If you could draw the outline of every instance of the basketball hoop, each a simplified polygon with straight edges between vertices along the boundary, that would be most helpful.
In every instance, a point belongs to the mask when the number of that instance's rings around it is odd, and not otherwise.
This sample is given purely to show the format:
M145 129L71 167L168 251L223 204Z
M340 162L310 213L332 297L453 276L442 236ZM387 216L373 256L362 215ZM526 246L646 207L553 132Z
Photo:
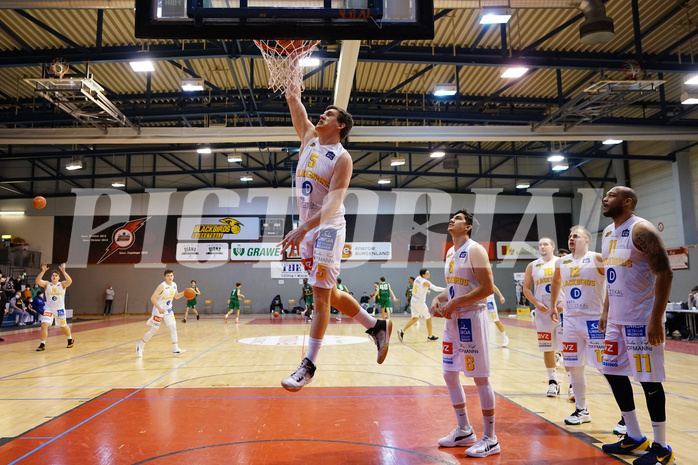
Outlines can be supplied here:
M66 59L62 58L55 58L51 63L49 68L49 72L53 74L57 78L62 78L69 69L69 63Z
M301 60L308 57L315 49L320 40L254 40L254 42L260 50L264 59L270 74L268 87L275 91L283 91L292 84L296 84L301 91L304 90L302 68L299 64Z

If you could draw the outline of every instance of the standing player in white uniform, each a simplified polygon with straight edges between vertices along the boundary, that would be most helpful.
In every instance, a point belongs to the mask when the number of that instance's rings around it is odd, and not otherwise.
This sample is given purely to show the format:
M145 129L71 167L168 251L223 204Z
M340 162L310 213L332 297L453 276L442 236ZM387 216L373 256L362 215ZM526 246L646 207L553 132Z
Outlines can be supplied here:
M435 286L429 281L430 273L428 269L422 268L419 273L421 275L415 279L412 288L411 304L410 308L411 312L411 320L407 323L403 329L398 331L398 337L402 343L405 331L411 326L418 321L419 317L425 318L428 334L427 339L431 341L439 340L433 335L431 315L426 304L426 297L429 289L433 290L437 292L442 292L446 288Z
M492 320L502 335L502 347L508 347L509 339L505 331L504 327L500 321L498 315L498 310L497 305L495 299L495 294L499 296L500 303L504 304L506 301L498 287L494 284L494 293L487 297L486 302L487 310L491 320Z
M155 290L151 297L151 302L153 305L151 318L145 323L152 327L144 336L141 342L137 344L136 351L137 357L142 357L145 345L158 331L163 320L170 331L172 346L172 351L174 355L186 352L186 350L178 347L178 338L176 328L176 320L173 310L173 301L182 297L185 293L177 291L177 286L174 282L174 272L171 270L165 270L164 275L164 280Z
M526 297L536 308L536 316L535 321L537 330L539 351L543 352L544 363L547 371L549 384L546 395L550 397L555 397L561 392L557 377L555 356L557 327L558 323L552 319L553 315L550 309L550 291L557 260L553 253L555 246L553 239L542 237L539 241L538 249L541 257L535 260L528 265L525 272L523 287L523 292ZM570 388L570 399L573 395L571 387ZM530 292L533 284L535 292ZM557 305L561 305L561 301L557 301Z
M603 215L614 221L604 229L602 240L602 254L606 277L608 295L599 324L599 329L606 332L603 369L626 424L627 433L618 443L602 445L604 452L619 454L644 454L633 462L634 465L674 464L674 454L666 439L666 401L662 382L666 380L664 359L665 309L669 297L673 275L666 250L658 231L651 223L634 215L637 197L632 189L618 185L608 191L603 200ZM642 385L655 439L648 451L649 441L642 433L635 408L632 386L629 379L630 374Z
M48 334L48 328L53 324L54 318L63 331L67 338L67 348L72 348L74 344L74 340L72 339L71 330L67 323L65 308L65 290L72 284L72 280L65 270L65 264L61 264L59 268L65 278L64 281L60 281L60 273L54 270L51 274L51 282L42 279L48 268L48 264L41 264L42 271L35 280L36 284L45 289L45 307L41 322L40 344L35 351L45 351Z
M466 210L458 210L449 222L448 230L453 239L454 246L450 248L446 256L445 271L447 289L433 299L431 310L434 315L446 318L443 339L443 375L457 419L457 425L449 435L437 441L441 447L471 446L464 453L470 457L484 457L500 453L501 449L495 434L495 394L489 380L490 370L487 317L485 299L495 291L488 254L482 246L471 239L473 215ZM461 372L473 379L477 387L484 421L484 433L478 442L467 415L465 394L459 376Z
M286 91L286 97L295 131L301 140L300 154L296 173L296 193L298 200L300 221L299 226L288 233L280 243L282 254L287 248L299 247L302 261L309 276L308 282L313 288L314 308L307 353L297 370L282 380L282 387L294 393L312 380L316 369L316 361L329 320L331 306L354 319L366 328L369 335L376 343L378 351L377 362L382 363L387 355L390 336L392 329L392 321L378 321L366 312L351 295L338 289L335 284L339 273L346 232L343 200L353 172L353 160L340 142L351 130L353 121L349 113L335 106L329 106L320 117L316 126L309 121L306 110L301 101L301 91L298 83L289 81ZM291 67L299 66L297 59L291 58Z
M563 334L563 352L565 368L569 370L570 379L575 395L575 412L564 420L567 425L576 425L591 422L586 402L587 385L584 370L585 364L601 370L604 345L604 335L599 331L598 322L604 303L605 295L603 262L600 254L588 250L592 235L580 225L571 227L567 243L572 253L563 257L556 262L551 291L551 300L557 300L562 289L564 295L563 304L565 319Z

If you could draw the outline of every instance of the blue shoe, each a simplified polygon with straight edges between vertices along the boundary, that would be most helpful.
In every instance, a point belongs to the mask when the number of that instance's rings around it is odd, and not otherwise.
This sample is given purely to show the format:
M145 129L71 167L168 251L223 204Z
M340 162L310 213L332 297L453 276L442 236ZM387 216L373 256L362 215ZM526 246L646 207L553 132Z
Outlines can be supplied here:
M602 445L602 450L607 453L618 454L628 454L641 455L650 449L650 444L648 440L645 436L638 440L633 439L627 435L622 436L621 441L611 444L606 444Z
M674 454L672 450L668 445L664 447L657 443L653 442L649 452L635 460L632 465L672 465L676 463L674 459Z

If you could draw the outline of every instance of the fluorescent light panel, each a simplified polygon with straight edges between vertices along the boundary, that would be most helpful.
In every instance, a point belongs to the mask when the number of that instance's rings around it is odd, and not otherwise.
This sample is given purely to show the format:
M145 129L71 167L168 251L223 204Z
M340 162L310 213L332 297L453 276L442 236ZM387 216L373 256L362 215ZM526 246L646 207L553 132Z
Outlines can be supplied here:
M390 183L390 179L386 178L379 178L377 182L379 183L377 184L388 184Z
M457 90L455 85L449 84L437 84L434 88L433 95L439 97L448 96L452 96L456 94Z
M619 144L623 142L623 140L619 139L607 139L602 142L604 146L605 145L615 145Z
M698 92L688 92L686 91L681 94L681 103L687 105L693 105L698 104Z
M404 158L396 157L391 159L391 166L400 166L405 165L406 161Z
M445 156L445 152L439 151L435 151L430 153L430 157L433 158L440 158Z
M83 166L82 161L78 160L73 160L71 161L66 163L65 168L68 170L78 170L83 168Z
M520 67L510 67L512 68L508 68L501 74L501 78L519 78L523 76L529 69L530 68Z
M202 154L208 154L212 153L212 149L209 147L203 147L197 149L197 153Z
M698 85L698 73L697 75L693 75L688 77L684 82L685 84L690 85Z
M124 187L126 186L126 182L124 178L119 179L115 180L111 183L112 188L113 187Z
M249 182L253 181L253 178L250 176L243 176L239 179L244 182Z
M559 162L554 164L553 163L552 170L555 171L563 171L568 169L569 167L567 163L568 162Z
M140 60L134 61L129 62L130 66L134 72L137 72L141 73L146 72L154 72L154 67L153 62L149 60Z
M506 24L510 20L511 16L511 11L505 9L493 10L489 9L482 12L480 20L480 24L484 25L497 24Z
M184 79L181 83L182 90L187 92L192 91L203 91L204 89L203 80L199 79Z
M25 212L23 211L0 211L0 216L20 216L25 214Z
M559 162L563 160L564 160L564 156L563 156L560 154L554 153L556 154L552 154L546 159L550 162Z
M242 161L242 157L240 155L234 154L229 154L227 158L227 161L230 163L237 163Z
M528 182L519 182L516 184L516 188L519 189L525 189L530 187L530 183Z

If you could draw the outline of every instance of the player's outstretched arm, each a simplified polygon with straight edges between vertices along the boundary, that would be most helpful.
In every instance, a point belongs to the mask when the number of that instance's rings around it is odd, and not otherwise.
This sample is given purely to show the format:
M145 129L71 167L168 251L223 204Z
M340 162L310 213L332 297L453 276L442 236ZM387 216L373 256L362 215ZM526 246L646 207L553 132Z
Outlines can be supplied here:
M67 273L65 267L66 269L65 263L64 263L59 266L59 268L64 276L65 280L61 283L64 289L68 287L73 283L72 279Z
M633 244L646 255L650 267L656 276L654 305L652 311L648 327L648 339L651 345L659 345L664 342L665 337L663 319L671 288L673 277L668 255L658 231L650 222L641 222L633 228Z
M292 79L288 84L285 94L289 108L294 129L302 142L301 153L308 140L317 136L314 125L310 121L308 117L307 112L301 100L301 89L299 83ZM297 59L291 59L290 65L292 69L291 75L295 75L293 68L297 68L299 64Z
M560 267L560 260L556 260L553 278L551 285L551 302L557 302L562 284L562 281ZM553 321L557 322L559 321L557 308L555 306L551 306L551 312L550 316Z
M494 287L494 293L498 295L499 297L500 303L504 304L506 301L498 287L495 284Z
M42 271L38 274L35 280L35 284L39 285L40 287L45 288L48 286L49 282L43 279L43 277L45 273L48 269L48 265L42 262L41 267Z

